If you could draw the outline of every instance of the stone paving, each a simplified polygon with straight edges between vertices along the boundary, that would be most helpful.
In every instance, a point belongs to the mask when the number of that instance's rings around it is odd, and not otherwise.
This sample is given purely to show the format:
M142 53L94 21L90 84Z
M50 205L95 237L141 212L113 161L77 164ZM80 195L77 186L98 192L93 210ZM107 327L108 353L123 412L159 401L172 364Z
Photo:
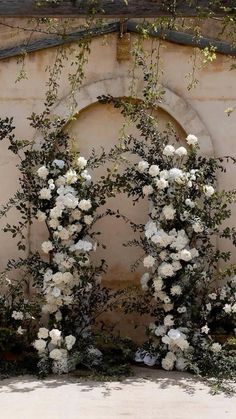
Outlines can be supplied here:
M228 397L222 394L213 396L209 394L209 389L201 380L188 374L175 372L170 373L157 370L150 370L143 368L135 368L134 376L126 379L121 382L94 382L83 380L73 377L51 377L45 380L38 380L32 377L21 377L3 380L0 384L0 419L118 419L122 418L141 419L236 419L236 397Z

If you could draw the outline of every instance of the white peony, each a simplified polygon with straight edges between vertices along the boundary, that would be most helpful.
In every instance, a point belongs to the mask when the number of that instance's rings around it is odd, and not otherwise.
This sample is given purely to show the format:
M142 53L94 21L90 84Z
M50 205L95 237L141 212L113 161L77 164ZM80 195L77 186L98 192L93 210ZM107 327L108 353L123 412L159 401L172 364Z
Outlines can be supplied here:
M148 256L146 256L143 261L143 263L144 267L149 268L153 267L156 261L155 258L150 255Z
M149 169L149 172L150 176L155 177L159 174L160 170L158 166L156 165L151 165Z
M39 339L47 339L49 335L49 332L47 328L43 327L41 329L40 327L37 335Z
M201 223L197 222L195 222L192 226L192 227L194 231L194 232L199 233L203 232L204 231L204 227Z
M90 199L86 200L87 199L84 199L80 201L78 205L79 208L83 211L88 211L92 206Z
M48 223L49 225L52 229L57 229L57 228L59 225L59 221L56 219L51 219L51 221L50 219Z
M50 217L53 218L58 218L62 216L63 209L62 206L58 206L60 205L56 206L50 210Z
M54 247L51 241L46 241L42 243L41 247L44 253L48 254L48 253L54 249Z
M149 167L149 163L146 161L143 160L139 162L138 165L138 170L140 173L144 173L147 168Z
M195 135L189 134L186 139L187 144L191 146L196 146L198 143L198 139Z
M211 197L215 192L214 188L210 185L205 185L203 189L204 192L207 197Z
M187 155L187 151L185 147L180 147L175 150L175 154L180 157L185 156Z
M184 174L182 170L177 168L173 168L169 170L169 179L177 182L178 183L183 180Z
M47 188L42 188L39 193L39 198L43 200L50 200L51 198L51 190Z
M77 160L77 164L80 169L84 169L87 165L87 160L83 157L79 157Z
M69 335L65 337L65 341L67 349L70 350L71 350L74 345L76 341L76 339L73 335Z
M164 206L162 211L166 220L173 220L176 213L176 211L173 207L172 205L167 205L165 206Z
M163 151L163 155L168 157L173 156L174 156L175 152L175 148L171 145L167 145L164 149Z
M174 361L169 357L165 357L164 359L163 357L161 364L163 369L167 370L168 371L173 370L174 366Z
M86 225L91 225L93 221L93 217L90 215L85 215L84 217L84 221Z
M142 189L143 195L147 196L152 194L153 192L153 187L150 185L145 185Z
M45 180L47 177L49 173L49 170L45 167L47 166L44 166L40 167L37 171L37 173L40 178Z

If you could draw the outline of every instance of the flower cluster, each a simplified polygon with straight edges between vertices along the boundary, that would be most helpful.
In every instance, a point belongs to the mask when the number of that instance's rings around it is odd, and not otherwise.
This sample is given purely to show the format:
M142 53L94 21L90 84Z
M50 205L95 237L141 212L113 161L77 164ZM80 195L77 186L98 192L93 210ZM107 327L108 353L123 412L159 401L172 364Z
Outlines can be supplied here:
M152 356L146 351L139 350L135 359L148 365L159 362L166 371L175 368L183 370L188 368L188 360L193 349L194 337L199 335L203 337L202 341L211 346L213 353L221 349L218 343L211 343L207 321L213 308L212 300L217 299L216 294L210 292L216 269L216 262L220 257L220 252L215 249L212 243L211 237L220 233L219 227L223 219L227 218L229 214L226 210L225 197L217 193L215 188L216 178L215 174L217 165L215 159L204 159L198 156L198 140L196 136L190 134L186 139L187 147L177 147L171 144L158 145L156 152L153 145L148 148L137 146L135 150L142 155L142 159L136 165L134 174L128 169L129 174L137 186L134 187L139 196L147 196L150 204L149 219L144 228L144 236L141 240L141 244L146 254L143 260L143 265L148 271L141 277L141 285L144 291L151 292L157 304L155 312L158 322L150 324L149 333L156 348ZM235 291L229 290L229 285L225 285L218 291L224 304L220 307L222 318L228 315L232 316L235 312ZM235 199L231 196L228 201ZM236 271L233 267L232 273Z

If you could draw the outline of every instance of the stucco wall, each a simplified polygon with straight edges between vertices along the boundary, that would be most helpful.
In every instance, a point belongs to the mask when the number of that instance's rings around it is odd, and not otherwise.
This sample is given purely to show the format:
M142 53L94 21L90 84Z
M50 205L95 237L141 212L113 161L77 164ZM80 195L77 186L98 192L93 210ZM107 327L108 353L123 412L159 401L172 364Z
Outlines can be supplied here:
M224 111L229 107L236 106L236 84L235 71L229 71L231 63L229 57L218 55L216 61L202 69L197 76L200 81L195 89L188 91L186 76L191 70L192 66L191 60L192 48L163 43L161 50L161 58L163 73L159 80L166 90L162 107L166 111L159 114L162 125L169 117L180 131L183 138L185 133L193 133L199 136L202 146L203 153L219 155L236 155L235 129L236 113L229 118ZM98 38L92 41L91 54L86 69L85 85L77 95L78 103L78 117L68 128L75 138L78 147L86 156L93 145L97 147L104 145L108 148L116 141L122 124L122 119L118 111L105 106L96 104L96 97L103 93L111 93L118 96L127 94L130 80L128 72L132 62L118 62L116 58L117 35L107 35L106 39ZM43 109L45 87L48 75L45 71L46 66L52 63L55 58L55 48L31 54L26 57L25 67L28 79L16 84L15 80L19 69L16 59L0 61L1 90L0 95L0 116L14 116L17 137L32 139L36 134L30 127L27 118L32 111L39 112ZM104 238L108 247L107 251L111 277L117 280L137 278L137 275L130 276L129 267L136 256L134 250L127 251L122 248L122 242L131 236L129 229L116 221L114 225L112 220L106 220L102 226ZM15 160L7 149L6 144L1 144L0 165L1 186L0 191L0 202L4 203L17 188L18 178ZM69 62L60 83L59 99L53 112L65 116L69 113L66 100L68 93L67 73L71 70ZM124 209L128 215L133 215L139 221L145 221L147 203L142 203L136 210L124 197L112 203L115 208L118 202L120 209ZM16 255L15 243L1 232L0 268L3 268L8 258ZM235 188L236 166L230 165L228 174L219 176L219 187ZM37 230L37 234L31 237L32 245L38 247L45 232ZM234 226L236 219L236 208L234 208L231 222ZM141 77L138 81L138 91L141 96ZM145 48L151 48L148 40ZM236 254L234 250L234 261L236 261Z

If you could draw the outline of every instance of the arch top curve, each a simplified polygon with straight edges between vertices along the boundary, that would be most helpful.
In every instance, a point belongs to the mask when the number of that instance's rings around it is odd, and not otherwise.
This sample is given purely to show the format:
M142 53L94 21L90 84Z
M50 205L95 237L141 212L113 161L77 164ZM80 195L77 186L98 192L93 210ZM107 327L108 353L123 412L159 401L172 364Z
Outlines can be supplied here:
M157 106L162 109L170 115L183 129L188 134L195 134L199 139L199 143L202 153L207 156L214 156L214 149L212 139L205 125L194 108L184 99L166 86L163 86L164 93L162 101ZM79 113L80 111L97 102L98 96L111 94L114 97L126 97L130 96L130 90L129 90L132 80L130 76L117 76L98 80L82 86L81 88L75 95L75 99L77 103L75 114ZM61 117L67 120L69 118L68 109L68 98L66 97L59 102L53 110L53 114ZM139 99L142 100L142 92L143 84L138 81L136 94Z

